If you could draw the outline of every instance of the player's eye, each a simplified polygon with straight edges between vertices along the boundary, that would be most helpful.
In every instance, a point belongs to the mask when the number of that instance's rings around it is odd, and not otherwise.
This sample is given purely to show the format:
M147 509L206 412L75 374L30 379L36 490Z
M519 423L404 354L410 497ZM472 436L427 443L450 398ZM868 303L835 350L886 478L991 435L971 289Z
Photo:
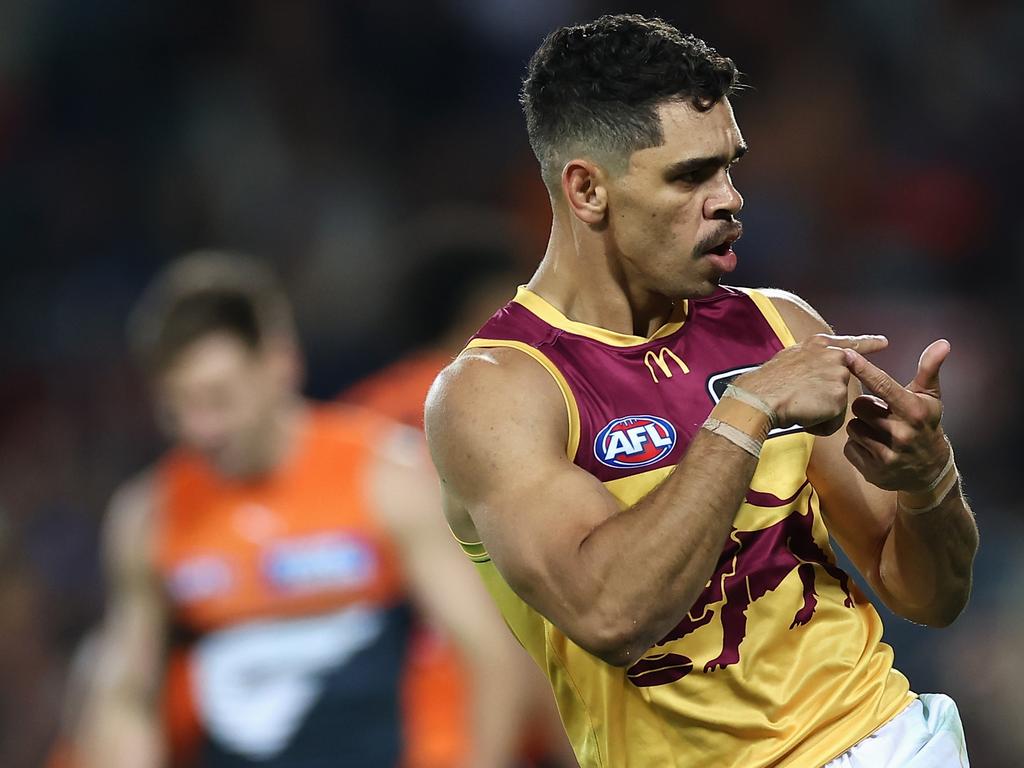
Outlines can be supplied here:
M673 181L691 185L699 184L707 180L713 176L716 169L711 167L705 167L681 173L674 177Z

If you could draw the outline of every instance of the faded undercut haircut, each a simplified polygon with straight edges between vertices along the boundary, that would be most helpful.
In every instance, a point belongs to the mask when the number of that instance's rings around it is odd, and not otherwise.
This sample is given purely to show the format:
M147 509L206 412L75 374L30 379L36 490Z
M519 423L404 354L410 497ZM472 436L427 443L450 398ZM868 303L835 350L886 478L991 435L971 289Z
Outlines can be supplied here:
M175 261L154 279L130 315L127 332L131 351L146 372L154 376L163 373L189 344L213 334L223 333L236 338L252 351L259 350L269 337L294 335L294 323L289 302L274 273L257 259L235 253L207 250L190 253Z
M543 180L553 192L559 186L562 167L574 157L587 156L611 165L617 172L625 169L629 155L638 150L663 144L664 138L657 107L668 102L683 101L704 112L738 88L739 73L731 59L722 56L696 36L685 34L663 20L632 14L606 15L585 24L563 27L549 34L531 58L520 94L531 146L540 164Z

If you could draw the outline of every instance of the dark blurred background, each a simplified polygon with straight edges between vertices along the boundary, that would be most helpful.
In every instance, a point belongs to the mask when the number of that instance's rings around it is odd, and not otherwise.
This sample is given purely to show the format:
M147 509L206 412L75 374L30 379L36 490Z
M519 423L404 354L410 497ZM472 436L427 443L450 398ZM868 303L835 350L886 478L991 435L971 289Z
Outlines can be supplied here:
M298 308L312 395L326 397L422 341L398 287L418 260L407 233L464 205L482 206L511 218L527 246L526 271L542 254L549 223L548 207L515 98L525 61L553 27L612 11L655 13L704 38L738 63L751 87L733 101L751 151L734 175L746 202L737 284L779 286L801 294L843 332L885 332L893 344L879 359L897 377L909 381L923 346L942 335L954 350L943 371L947 424L982 531L973 602L952 629L918 628L881 609L898 662L918 691L946 690L959 702L975 767L1024 765L1024 605L1024 514L1017 493L1023 415L1017 399L1024 229L1019 213L1024 102L1024 3L993 0L834 0L830 2L619 3L584 0L424 0L420 2L301 0L188 1L184 0L1 0L0 5L0 736L0 766L36 767L55 731L69 655L103 607L97 536L108 496L119 481L153 459L161 448L140 378L128 361L122 332L126 313L149 277L176 254L199 246L231 247L265 258L283 275Z

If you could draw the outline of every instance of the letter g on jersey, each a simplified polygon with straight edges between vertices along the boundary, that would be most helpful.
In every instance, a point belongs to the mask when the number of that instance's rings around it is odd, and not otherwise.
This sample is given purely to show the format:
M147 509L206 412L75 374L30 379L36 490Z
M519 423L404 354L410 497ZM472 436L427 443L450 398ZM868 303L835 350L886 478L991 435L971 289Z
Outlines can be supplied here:
M657 462L666 457L676 445L676 431L673 425L665 419L649 415L636 415L617 418L605 426L597 435L594 445L595 456L602 463L609 467L625 469L648 466Z

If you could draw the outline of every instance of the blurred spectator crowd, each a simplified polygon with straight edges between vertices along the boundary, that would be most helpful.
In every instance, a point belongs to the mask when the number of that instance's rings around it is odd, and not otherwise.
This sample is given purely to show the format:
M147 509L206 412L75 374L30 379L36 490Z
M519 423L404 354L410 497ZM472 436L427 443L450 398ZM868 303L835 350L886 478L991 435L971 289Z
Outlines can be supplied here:
M1014 148L1024 132L1024 4L1010 0L879 0L632 4L588 0L438 0L340 3L327 0L92 2L5 0L0 10L0 487L0 766L36 767L56 728L70 653L103 607L97 535L109 493L125 476L153 460L162 447L149 413L143 381L127 359L122 329L128 309L157 268L187 249L209 246L247 251L271 263L291 292L309 365L307 392L325 398L425 341L426 329L406 291L412 273L421 292L443 291L457 278L422 261L429 237L485 237L493 217L513 226L524 275L539 258L548 234L548 208L516 101L524 63L544 35L559 24L624 10L662 15L735 59L750 86L733 100L750 152L734 175L746 202L737 284L782 286L807 298L843 333L886 333L892 345L878 360L900 379L910 380L923 346L942 335L954 348L942 374L948 424L983 536L971 606L951 629L926 631L883 613L898 664L918 691L945 690L960 703L974 766L1018 766L1024 754L1024 671L1019 662L1024 622L1024 510L1016 484L1024 415L1014 393L1024 367L1018 349L1024 276L1024 226L1019 213L1022 161Z

